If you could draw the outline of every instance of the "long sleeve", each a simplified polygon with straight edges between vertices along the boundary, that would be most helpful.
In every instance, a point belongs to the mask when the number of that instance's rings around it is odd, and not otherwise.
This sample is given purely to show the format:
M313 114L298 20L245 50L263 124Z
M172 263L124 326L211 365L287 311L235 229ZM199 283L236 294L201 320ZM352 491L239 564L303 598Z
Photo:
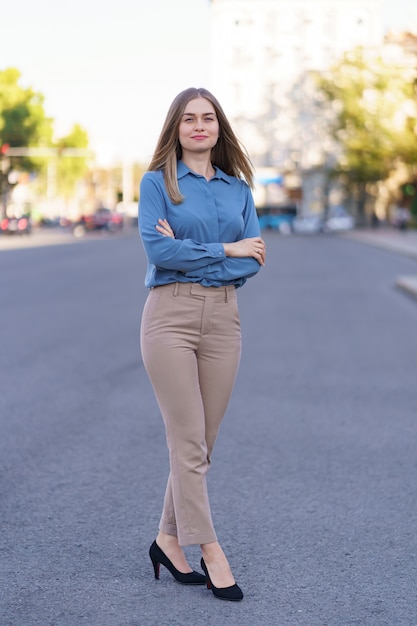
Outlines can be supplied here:
M162 236L155 228L159 219L170 219L167 209L167 196L158 179L163 175L158 172L145 174L141 182L140 191L139 216L139 227L142 240L149 262L159 268L164 269L185 272L202 268L212 263L216 263L225 258L224 247L220 242L202 243L190 238L180 239Z
M148 261L145 285L151 287L172 282L198 282L206 286L220 286L228 284L240 286L261 268L254 258L226 258L223 244L237 241L247 237L259 236L260 230L252 196L249 187L243 180L227 175L216 167L215 176L209 180L193 172L184 163L178 162L178 184L184 199L180 204L174 204L167 195L162 171L147 172L141 181L139 207L139 230ZM156 228L159 219L167 219L174 233L175 238L163 236Z

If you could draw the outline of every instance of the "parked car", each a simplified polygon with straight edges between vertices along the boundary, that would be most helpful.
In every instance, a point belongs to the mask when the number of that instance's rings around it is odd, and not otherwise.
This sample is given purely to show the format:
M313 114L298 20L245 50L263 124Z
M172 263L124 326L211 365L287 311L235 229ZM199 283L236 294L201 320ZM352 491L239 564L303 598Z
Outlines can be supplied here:
M72 222L69 218L62 216L57 216L53 218L42 217L39 223L40 228L57 229L61 228L63 229L67 229L72 226Z
M311 213L297 216L293 221L292 226L293 232L297 234L313 234L317 233L322 232L323 228L323 218L322 214Z
M355 226L355 222L352 216L341 206L336 206L330 208L327 218L324 223L323 228L324 232L336 232L352 230Z
M18 204L9 204L4 214L0 219L0 232L7 234L27 234L31 233L32 227L32 221L29 209L26 206Z
M295 205L282 205L278 206L266 205L261 207L257 206L256 209L261 230L266 229L273 229L277 230L282 234L290 234L292 229L292 223L295 218L297 210Z
M293 232L299 234L305 234L326 233L341 232L351 230L355 227L355 222L352 216L341 206L330 207L327 217L322 213L310 213L297 216L292 224Z
M121 230L124 224L124 219L123 214L111 210L107 208L102 207L90 215L83 215L73 226L73 234L77 237L82 237L87 232L102 230L106 230L110 232L115 232Z

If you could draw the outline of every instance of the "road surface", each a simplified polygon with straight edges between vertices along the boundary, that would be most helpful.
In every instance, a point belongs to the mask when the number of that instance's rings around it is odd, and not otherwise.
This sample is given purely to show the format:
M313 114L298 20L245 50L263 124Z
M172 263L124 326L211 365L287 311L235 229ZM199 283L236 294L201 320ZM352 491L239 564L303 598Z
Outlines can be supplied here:
M239 291L243 336L243 358L234 394L215 449L209 483L215 525L245 598L241 604L218 602L207 589L178 586L163 567L160 581L155 581L147 551L156 534L168 467L163 425L140 358L139 343L140 314L146 296L144 256L135 232L119 237L98 237L81 243L0 251L0 524L0 625L9 626L401 626L417 624L416 576L417 572L417 388L417 302L395 286L396 276L416 274L416 259L334 236L286 237L267 232L268 256L266 267ZM191 564L198 568L199 550L193 547L186 550Z

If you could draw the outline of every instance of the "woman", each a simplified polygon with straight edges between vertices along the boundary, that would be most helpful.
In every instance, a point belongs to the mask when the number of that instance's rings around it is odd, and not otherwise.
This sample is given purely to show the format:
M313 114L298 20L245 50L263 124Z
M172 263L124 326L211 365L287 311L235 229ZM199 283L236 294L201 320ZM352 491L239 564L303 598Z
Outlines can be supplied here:
M260 236L259 225L251 192L253 169L247 154L241 146L216 98L208 90L191 88L180 93L171 104L150 165L141 182L139 209L139 229L148 261L145 284L150 290L143 312L141 328L141 346L143 361L153 386L165 424L170 462L170 471L158 534L149 551L157 579L161 562L182 584L207 584L215 596L227 600L242 600L243 593L235 581L224 553L217 539L211 516L206 484L206 476L218 431L230 398L240 360L241 342L236 291L265 264L265 244ZM202 554L201 565L205 575L193 571L186 560L182 547L200 543Z

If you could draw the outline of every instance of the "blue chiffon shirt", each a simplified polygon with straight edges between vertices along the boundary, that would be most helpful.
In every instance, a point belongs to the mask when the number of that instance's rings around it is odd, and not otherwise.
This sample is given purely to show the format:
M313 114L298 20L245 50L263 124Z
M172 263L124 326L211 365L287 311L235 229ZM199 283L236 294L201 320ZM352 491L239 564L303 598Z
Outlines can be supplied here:
M250 188L243 180L226 174L217 167L211 180L190 170L183 162L179 160L177 170L179 189L185 200L180 204L173 204L166 191L162 171L151 171L144 174L140 187L139 214L139 230L148 261L145 284L148 288L175 282L196 282L206 286L218 287L228 285L242 286L248 278L256 274L261 266L253 257L237 258L226 257L222 243L234 242L246 238L260 236L259 224ZM159 219L167 219L176 238L163 236L155 229Z

